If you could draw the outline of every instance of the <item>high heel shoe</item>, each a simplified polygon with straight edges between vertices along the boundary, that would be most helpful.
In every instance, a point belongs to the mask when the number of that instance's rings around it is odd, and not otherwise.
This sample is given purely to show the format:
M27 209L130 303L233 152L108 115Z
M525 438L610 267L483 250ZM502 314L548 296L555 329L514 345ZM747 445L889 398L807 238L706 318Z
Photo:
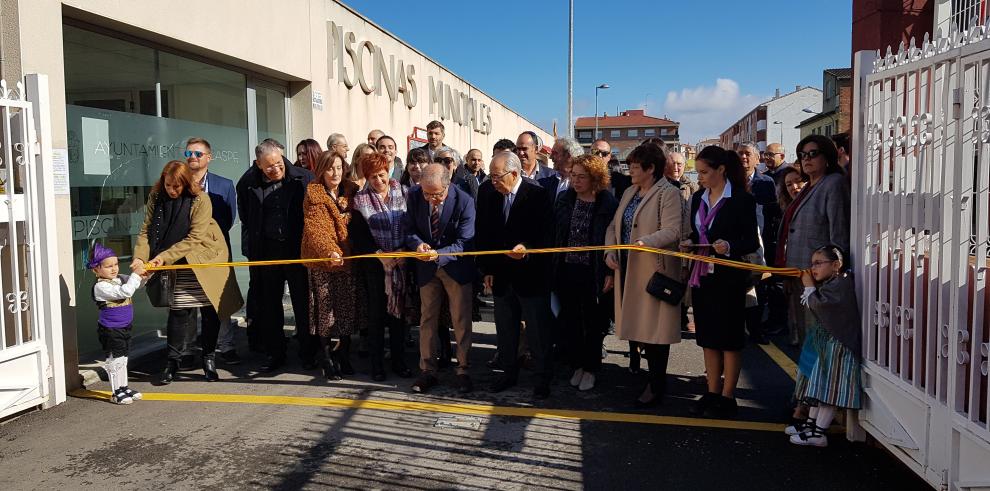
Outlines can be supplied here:
M203 368L206 379L208 382L212 382L219 381L219 376L216 370L215 359L215 354L209 354L207 355L203 355Z
M174 360L168 360L165 368L161 374L159 378L159 385L166 385L170 384L174 380L174 376L178 369L178 362Z
M324 377L329 381L335 381L343 379L340 374L339 367L335 359L335 355L331 347L325 347L323 352L322 369Z

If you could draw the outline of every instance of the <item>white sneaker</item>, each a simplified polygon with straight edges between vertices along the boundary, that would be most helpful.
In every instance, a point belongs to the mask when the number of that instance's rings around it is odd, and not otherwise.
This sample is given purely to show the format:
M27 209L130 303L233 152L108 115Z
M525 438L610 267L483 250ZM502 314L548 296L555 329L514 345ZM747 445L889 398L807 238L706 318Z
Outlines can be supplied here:
M785 428L785 434L789 436L793 436L798 434L813 427L814 421L810 419L805 421L794 425L790 425Z
M798 445L807 446L826 447L828 444L827 438L820 428L816 427L812 429L807 429L800 433L790 436L790 443Z
M577 368L573 374L570 380L570 385L573 387L578 387L582 380L584 373L583 369Z
M586 391L590 390L594 388L595 382L595 375L589 372L584 372L583 376L578 387L580 391Z
M143 394L126 386L122 388L131 399L135 401L142 400L143 398Z
M120 388L111 395L110 401L115 404L127 405L132 403L133 401L132 397L125 391Z

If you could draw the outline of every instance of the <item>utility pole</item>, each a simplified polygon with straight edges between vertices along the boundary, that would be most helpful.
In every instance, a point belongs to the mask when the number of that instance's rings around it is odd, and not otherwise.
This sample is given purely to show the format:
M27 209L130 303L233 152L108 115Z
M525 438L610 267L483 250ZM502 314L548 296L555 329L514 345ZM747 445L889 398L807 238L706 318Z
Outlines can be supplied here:
M567 137L575 137L573 123L574 125L573 110L573 46L574 18L573 14L574 8L574 4L573 0L569 0L569 16L568 67L567 96L567 116L568 120L567 129Z

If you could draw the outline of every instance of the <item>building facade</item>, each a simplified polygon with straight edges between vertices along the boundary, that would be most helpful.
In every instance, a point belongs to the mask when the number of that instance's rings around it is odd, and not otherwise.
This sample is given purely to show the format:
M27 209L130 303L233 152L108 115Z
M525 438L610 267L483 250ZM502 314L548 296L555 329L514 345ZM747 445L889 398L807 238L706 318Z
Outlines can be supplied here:
M768 143L778 142L783 144L787 154L786 159L789 163L797 157L794 147L800 139L800 131L796 126L809 115L807 111L814 113L821 113L822 101L822 91L816 88L797 86L793 92L777 96L757 106L720 134L719 143L723 148L734 149L737 144L749 141L757 143L761 150L765 150Z
M644 110L626 110L615 116L609 116L605 113L597 119L598 132L595 136L596 117L578 117L575 126L575 137L586 150L596 139L606 139L611 145L613 155L622 162L630 151L648 138L660 137L668 146L679 144L679 123L668 119L655 117L646 115Z
M89 299L94 277L83 265L95 240L116 249L123 265L129 264L148 194L166 161L182 158L186 138L201 135L211 142L214 155L209 171L237 181L253 161L253 146L269 136L283 143L291 160L297 142L312 137L324 145L330 133L344 133L352 148L364 141L370 129L380 129L397 140L400 154L425 140L425 125L434 118L446 124L446 144L464 153L478 147L487 158L498 138L515 139L520 132L531 129L547 142L551 135L408 44L336 0L256 1L249 5L236 0L204 2L176 1L150 15L146 3L105 0L13 0L3 2L3 63L0 70L11 84L26 73L46 73L49 79L54 154L66 159L66 189L57 189L59 270L62 278L66 371L74 381L78 361L100 356L95 330L96 308ZM135 295L135 342L157 339L165 324L166 311L151 307L145 294ZM231 232L233 260L242 259L238 222ZM247 270L237 270L242 292L247 288Z
M822 111L802 121L798 126L801 138L813 134L818 134L828 136L838 133L850 131L852 100L852 68L839 68L837 69L827 69L823 71Z

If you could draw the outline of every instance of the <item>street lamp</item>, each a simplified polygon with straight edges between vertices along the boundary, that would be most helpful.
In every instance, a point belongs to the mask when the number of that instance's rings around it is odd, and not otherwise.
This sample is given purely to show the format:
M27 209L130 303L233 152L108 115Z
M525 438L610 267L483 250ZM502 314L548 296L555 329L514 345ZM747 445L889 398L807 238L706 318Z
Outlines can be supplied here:
M782 121L773 121L772 124L774 124L779 125L780 143L782 146L784 145L783 138Z
M598 109L598 91L601 89L606 89L610 88L608 84L602 84L597 86L595 90L595 131L593 140L598 140L598 120L599 116Z

